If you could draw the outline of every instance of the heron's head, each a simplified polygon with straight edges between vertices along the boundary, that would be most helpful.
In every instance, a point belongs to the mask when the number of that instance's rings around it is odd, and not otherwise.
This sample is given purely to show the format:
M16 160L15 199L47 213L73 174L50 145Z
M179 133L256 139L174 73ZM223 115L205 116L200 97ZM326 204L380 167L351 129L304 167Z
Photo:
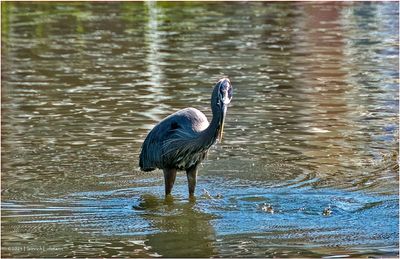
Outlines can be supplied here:
M218 102L224 105L221 106L222 107L224 106L225 107L225 109L230 102L232 98L232 91L233 89L230 80L227 78L223 78L219 80L217 84L218 88L218 97L217 104Z
M216 105L220 113L220 129L218 133L219 142L220 141L222 141L223 130L225 118L226 113L228 105L230 102L232 98L233 88L229 79L227 78L221 78L217 83L215 87L216 95Z

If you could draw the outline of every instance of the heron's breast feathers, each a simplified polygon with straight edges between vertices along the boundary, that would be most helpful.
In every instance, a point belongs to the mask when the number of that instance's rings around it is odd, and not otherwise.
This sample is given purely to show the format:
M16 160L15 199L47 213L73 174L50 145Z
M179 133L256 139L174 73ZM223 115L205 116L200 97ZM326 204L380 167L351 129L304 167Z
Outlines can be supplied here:
M209 147L205 146L201 141L199 133L187 131L181 128L177 128L174 132L170 137L163 142L162 149L162 159L165 164L170 164L175 166L180 169L184 169L189 167L196 163L200 162L204 159L206 154Z

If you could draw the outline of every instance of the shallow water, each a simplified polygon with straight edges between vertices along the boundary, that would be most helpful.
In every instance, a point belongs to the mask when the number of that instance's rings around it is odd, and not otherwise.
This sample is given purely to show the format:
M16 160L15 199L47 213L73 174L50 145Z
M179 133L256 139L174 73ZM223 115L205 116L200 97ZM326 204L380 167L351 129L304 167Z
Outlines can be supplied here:
M398 3L205 3L3 3L2 11L2 257L11 257L251 257L394 256L398 254L399 219L398 188ZM223 142L212 148L200 171L195 200L188 200L186 177L179 173L171 199L164 200L162 173L158 171L143 173L138 168L139 149L147 133L158 120L179 109L192 105L211 117L209 102L212 86L222 76L229 76L234 86L234 97L228 111Z

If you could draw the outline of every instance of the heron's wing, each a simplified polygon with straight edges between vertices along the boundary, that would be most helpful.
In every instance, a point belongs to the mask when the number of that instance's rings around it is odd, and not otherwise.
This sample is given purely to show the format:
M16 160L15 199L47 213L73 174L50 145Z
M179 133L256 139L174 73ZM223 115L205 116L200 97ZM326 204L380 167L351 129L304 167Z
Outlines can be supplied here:
M140 156L140 160L139 164L142 170L147 171L153 170L156 168L162 168L170 166L174 166L179 155L188 153L187 150L191 146L190 141L198 135L200 131L204 130L209 124L205 115L196 109L192 108L186 108L175 113L169 116L157 124L150 132L146 138L142 146L142 150Z
M162 148L162 157L165 163L178 168L182 168L193 162L199 160L198 156L202 156L202 153L204 146L199 137L199 134L209 126L209 122L203 113L193 108L187 108L177 113L179 119L176 122L178 126L172 131L170 136L164 140Z

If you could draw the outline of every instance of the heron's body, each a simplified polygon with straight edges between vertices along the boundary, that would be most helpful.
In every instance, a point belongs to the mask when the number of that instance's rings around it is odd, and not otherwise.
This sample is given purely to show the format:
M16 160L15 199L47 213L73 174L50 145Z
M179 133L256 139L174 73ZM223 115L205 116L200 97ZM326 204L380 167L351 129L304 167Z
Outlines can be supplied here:
M214 116L210 124L205 115L195 108L186 108L178 111L170 115L158 123L148 134L142 146L139 165L142 171L150 171L158 168L164 170L165 186L165 191L167 195L171 192L175 179L177 170L186 170L189 184L189 194L193 196L196 183L197 170L198 166L205 158L210 147L216 142L218 135L222 136L222 130L226 109L226 105L230 102L231 94L231 86L228 79L221 79L214 88L211 100L213 115ZM225 99L221 99L221 92Z
M200 136L201 132L205 130L209 125L209 123L205 115L195 108L185 108L170 115L161 121L151 130L142 146L142 152L140 158L140 167L145 171L150 171L155 169L174 168L181 170L185 170L197 163L201 162L204 158L208 150L208 147L203 150L191 150L188 152L180 152L177 154L171 154L173 148L180 143L188 146L192 141ZM154 152L148 152L151 148Z

